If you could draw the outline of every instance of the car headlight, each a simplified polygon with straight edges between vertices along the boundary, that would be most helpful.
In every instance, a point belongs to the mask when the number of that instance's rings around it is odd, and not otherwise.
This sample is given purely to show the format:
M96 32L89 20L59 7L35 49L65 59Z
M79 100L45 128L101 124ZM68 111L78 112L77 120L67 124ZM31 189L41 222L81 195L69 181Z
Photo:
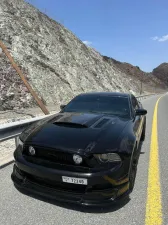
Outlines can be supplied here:
M20 139L19 137L16 137L15 141L16 139L15 144L16 142L16 148L19 146L23 147L23 143Z
M97 154L93 155L102 163L113 162L121 162L121 160L120 156L116 153L107 153L105 154Z

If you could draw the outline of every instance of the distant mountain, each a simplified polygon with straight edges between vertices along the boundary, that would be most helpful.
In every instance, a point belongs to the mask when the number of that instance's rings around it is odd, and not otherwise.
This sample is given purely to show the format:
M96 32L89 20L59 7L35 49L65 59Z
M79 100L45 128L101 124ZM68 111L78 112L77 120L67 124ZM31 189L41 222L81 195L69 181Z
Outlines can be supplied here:
M57 105L68 102L71 98L80 93L91 91L110 91L131 92L139 96L142 88L142 93L152 92L156 91L156 86L158 91L164 87L160 80L150 74L146 75L138 68L126 63L121 63L108 57L103 56L94 49L87 46L70 31L60 24L50 18L23 0L0 0L0 39L4 42L14 59L26 75L28 80L40 97L45 101L47 105ZM0 104L2 110L25 107L29 107L33 106L34 102L29 94L25 89L22 82L18 78L18 76L9 64L4 54L0 54L0 64L4 68L0 70Z
M107 62L114 64L118 69L119 70L128 75L128 77L130 77L133 79L131 80L136 80L143 83L142 87L144 92L144 90L148 90L150 92L156 91L156 88L159 92L160 88L162 89L167 88L168 85L165 84L165 80L163 79L164 75L156 76L157 75L153 72L148 73L141 70L140 67L131 65L131 64L125 62L121 62L109 57L105 56L103 56L104 60ZM162 74L164 73L160 73L158 74Z
M159 66L154 69L153 68L152 74L167 85L168 87L168 63L163 63L159 65Z

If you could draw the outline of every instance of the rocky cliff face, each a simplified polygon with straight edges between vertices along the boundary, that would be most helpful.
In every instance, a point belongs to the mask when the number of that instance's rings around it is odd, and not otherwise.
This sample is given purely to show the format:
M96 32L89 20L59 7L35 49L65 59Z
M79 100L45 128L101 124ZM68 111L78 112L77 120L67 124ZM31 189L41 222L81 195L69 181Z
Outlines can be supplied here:
M0 0L0 39L5 43L18 65L25 71L30 83L37 92L41 98L45 100L47 104L58 104L69 101L73 96L82 92L95 91L121 91L126 92L131 91L135 93L139 93L139 80L130 78L125 71L120 70L114 62L108 62L97 52L84 44L75 35L60 24L54 21L47 16L40 12L32 6L22 0ZM20 102L20 98L23 98L24 104L21 104L22 107L31 106L33 102L28 95L19 96L19 88L24 89L19 80L10 67L10 74L7 73L9 65L1 53L0 61L1 65L6 63L6 72L4 77L2 70L0 73L1 81L0 79L1 90L3 90L0 94L1 101L5 101L4 96L7 92L16 101ZM9 104L10 104L12 100L8 98ZM2 80L5 80L5 84L2 84ZM9 107L2 106L4 109ZM16 89L10 89L14 87Z

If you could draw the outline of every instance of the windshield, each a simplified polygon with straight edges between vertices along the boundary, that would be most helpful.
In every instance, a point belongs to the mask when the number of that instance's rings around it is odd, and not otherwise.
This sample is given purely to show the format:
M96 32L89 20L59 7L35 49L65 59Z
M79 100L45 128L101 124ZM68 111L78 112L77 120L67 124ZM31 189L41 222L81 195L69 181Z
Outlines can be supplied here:
M82 95L84 96L78 96L71 101L63 110L62 112L72 112L91 113L96 113L113 115L130 118L129 100L127 97L109 96L89 96Z

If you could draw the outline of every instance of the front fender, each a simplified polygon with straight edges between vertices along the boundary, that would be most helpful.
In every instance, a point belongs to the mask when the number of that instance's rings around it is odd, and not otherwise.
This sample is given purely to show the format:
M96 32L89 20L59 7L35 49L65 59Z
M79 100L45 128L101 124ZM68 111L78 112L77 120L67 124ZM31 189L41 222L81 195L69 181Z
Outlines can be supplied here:
M127 127L127 125L122 132L119 138L118 139L119 152L122 153L131 155L133 152L135 148L136 144L136 138L132 130L131 131L131 127Z

